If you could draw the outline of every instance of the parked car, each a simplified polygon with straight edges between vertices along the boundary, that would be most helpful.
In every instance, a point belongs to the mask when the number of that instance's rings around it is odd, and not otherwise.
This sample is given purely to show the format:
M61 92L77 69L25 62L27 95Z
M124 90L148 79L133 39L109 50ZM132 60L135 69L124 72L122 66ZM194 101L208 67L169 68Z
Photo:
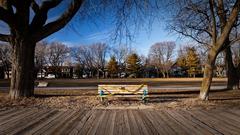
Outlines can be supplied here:
M37 76L37 78L45 78L45 74L43 73L38 73Z
M53 74L49 74L44 78L51 79L55 78L57 77Z

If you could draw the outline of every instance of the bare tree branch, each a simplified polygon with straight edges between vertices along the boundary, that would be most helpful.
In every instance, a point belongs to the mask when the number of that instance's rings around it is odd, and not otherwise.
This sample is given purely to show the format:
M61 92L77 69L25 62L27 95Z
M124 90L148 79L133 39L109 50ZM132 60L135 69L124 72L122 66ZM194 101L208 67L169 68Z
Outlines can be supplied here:
M215 5L214 0L209 0L210 9L211 13L212 22L211 26L212 24L212 41L214 46L216 44L217 36L217 32L216 28L217 30L216 17L215 19L214 5Z
M221 46L225 41L225 39L229 36L229 32L230 33L235 22L237 17L238 17L238 15L240 8L239 9L240 5L240 0L237 0L234 5L232 11L226 24L223 30L221 35L219 36L217 41L217 45Z
M191 34L189 34L181 30L179 30L175 28L172 26L172 28L170 29L172 29L178 33L179 33L187 37L189 37L197 42L201 44L208 45L208 43L204 42Z
M37 3L33 0L34 2L32 2L32 8L36 14L33 19L30 28L31 26L32 31L35 31L39 29L46 23L47 19L47 15L49 10L55 7L61 3L63 1L61 0L53 0L45 1L43 2L41 7L38 7Z
M1 20L8 24L8 25L12 25L13 27L14 22L14 18L13 14L10 14L12 13L7 11L9 10L4 9L0 4L0 20Z
M225 45L221 48L220 48L219 52L220 52L231 46L240 41L240 37L238 37L234 39L228 42L230 43Z
M32 0L31 7L35 13L35 14L39 12L40 8L38 4L37 4L35 0Z
M84 1L85 0L74 0L66 11L56 20L47 24L44 26L39 30L35 33L34 32L36 40L38 41L45 38L46 37L59 30L65 26L73 17L79 9Z

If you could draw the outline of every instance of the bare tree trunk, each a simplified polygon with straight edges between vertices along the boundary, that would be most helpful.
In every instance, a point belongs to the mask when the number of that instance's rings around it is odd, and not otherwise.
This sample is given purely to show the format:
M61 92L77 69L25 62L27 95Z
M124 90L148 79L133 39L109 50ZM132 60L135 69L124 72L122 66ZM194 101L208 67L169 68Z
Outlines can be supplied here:
M7 77L8 80L10 78L10 74L9 69L8 67L6 71Z
M212 50L209 51L211 52L209 52L207 61L205 65L204 74L204 76L201 87L200 92L199 98L202 100L208 100L209 92L212 81L213 75L213 71L215 63L216 55L217 53Z
M227 85L227 89L239 89L239 78L237 69L234 65L232 59L232 54L231 49L229 46L225 51L225 56L226 54L225 58L226 62L227 78L228 78Z
M19 40L17 39L13 39L11 42L13 48L13 52L12 56L13 58L12 71L11 83L9 95L11 99L16 99L20 97L28 97L33 96L34 92L34 56L35 42L32 42L28 40L23 40L23 38L19 38Z
M166 78L166 76L165 72L162 71L163 78Z

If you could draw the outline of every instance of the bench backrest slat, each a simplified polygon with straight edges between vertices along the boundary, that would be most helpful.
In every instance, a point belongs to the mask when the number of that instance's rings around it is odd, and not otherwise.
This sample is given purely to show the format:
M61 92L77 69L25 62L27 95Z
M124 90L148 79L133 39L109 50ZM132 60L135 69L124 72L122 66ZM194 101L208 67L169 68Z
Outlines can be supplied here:
M98 93L101 94L101 92L103 92L102 94L106 95L115 94L143 94L145 90L146 94L148 92L148 88L147 85L98 85Z

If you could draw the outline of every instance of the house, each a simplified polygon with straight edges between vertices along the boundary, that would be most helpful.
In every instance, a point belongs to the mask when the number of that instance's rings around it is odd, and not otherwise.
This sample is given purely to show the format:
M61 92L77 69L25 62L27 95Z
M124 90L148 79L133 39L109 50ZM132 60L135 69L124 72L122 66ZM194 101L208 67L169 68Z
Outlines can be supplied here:
M43 68L45 72L44 71L45 76L49 76L47 75L50 74L55 75L56 78L72 78L73 76L74 70L73 72L74 68L73 66L44 66ZM37 73L40 74L42 73Z

